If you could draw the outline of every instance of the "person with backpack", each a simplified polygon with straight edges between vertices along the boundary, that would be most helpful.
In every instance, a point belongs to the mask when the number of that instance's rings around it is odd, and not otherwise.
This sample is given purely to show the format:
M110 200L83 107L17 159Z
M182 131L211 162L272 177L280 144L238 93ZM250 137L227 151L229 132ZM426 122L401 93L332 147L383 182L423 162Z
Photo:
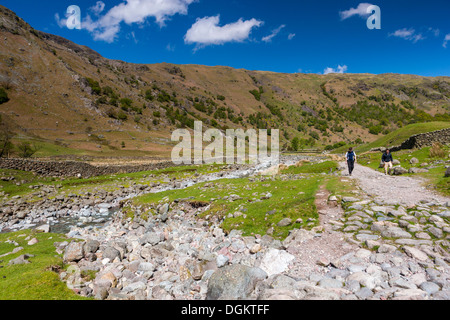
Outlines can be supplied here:
M392 154L391 154L389 149L388 148L382 156L382 163L384 164L385 174L386 175L388 175L388 167L389 169L389 174L393 168L393 159Z
M347 161L349 171L349 175L352 176L352 172L353 172L356 161L356 155L354 151L353 152L353 148L349 148L349 150L346 154L345 156Z

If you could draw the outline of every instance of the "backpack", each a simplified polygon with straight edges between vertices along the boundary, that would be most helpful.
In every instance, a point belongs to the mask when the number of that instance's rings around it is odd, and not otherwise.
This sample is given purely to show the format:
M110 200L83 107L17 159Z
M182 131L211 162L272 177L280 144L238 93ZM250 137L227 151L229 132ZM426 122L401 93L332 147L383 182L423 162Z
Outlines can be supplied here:
M349 152L347 155L348 161L354 161L355 155L356 154L352 151L353 152Z

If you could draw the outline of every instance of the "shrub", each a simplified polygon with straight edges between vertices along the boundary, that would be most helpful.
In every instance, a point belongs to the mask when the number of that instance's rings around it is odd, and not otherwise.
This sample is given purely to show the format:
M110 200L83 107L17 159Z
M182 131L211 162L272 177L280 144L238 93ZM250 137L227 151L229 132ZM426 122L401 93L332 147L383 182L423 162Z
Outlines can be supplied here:
M110 108L106 113L108 117L115 119L118 119L117 114L113 108Z
M384 128L380 125L376 125L378 126L371 126L369 129L369 133L373 134L374 135L379 135L383 129Z
M99 82L94 80L90 78L86 78L86 79L88 83L89 87L91 87L92 91L93 94L100 95L102 91L101 86L100 88Z
M250 93L254 96L257 101L260 101L261 99L262 90L260 88L259 92L258 90L252 90L248 92Z
M199 102L201 103L194 103L194 105L193 105L195 109L201 112L206 113L207 111L207 109L203 102Z
M0 104L2 104L7 102L11 99L9 99L7 93L4 88L0 88Z
M173 99L172 98L166 91L162 90L161 93L159 93L157 98L158 102L162 103L169 102Z
M320 139L319 134L316 132L312 131L310 134L310 135L313 139L318 140Z
M119 97L114 91L111 87L107 86L108 87L103 88L102 93L107 96L112 99L118 99Z
M101 97L100 98L96 100L96 105L107 104L108 102L106 97L103 96Z
M431 148L430 149L430 157L433 158L445 158L446 154L445 150L443 149L443 145L439 143L433 143Z
M121 110L121 112L120 110L117 116L119 120L126 121L128 118L127 114Z
M145 93L145 99L149 101L153 101L154 99L153 93L152 90L147 90Z
M122 108L127 108L125 109L131 108L132 104L133 104L133 100L132 100L128 98L124 98L120 99L120 101Z

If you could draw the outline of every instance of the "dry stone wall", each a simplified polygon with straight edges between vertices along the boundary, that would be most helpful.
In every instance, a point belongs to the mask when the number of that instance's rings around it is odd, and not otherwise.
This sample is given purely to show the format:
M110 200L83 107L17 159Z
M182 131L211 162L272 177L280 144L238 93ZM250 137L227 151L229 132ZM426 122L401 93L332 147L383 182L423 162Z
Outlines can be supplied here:
M0 168L33 172L42 176L61 177L75 177L79 176L86 178L103 175L123 173L132 173L146 171L157 170L177 166L170 161L155 164L141 165L102 166L94 166L84 162L70 161L45 161L13 158L11 159L0 159Z

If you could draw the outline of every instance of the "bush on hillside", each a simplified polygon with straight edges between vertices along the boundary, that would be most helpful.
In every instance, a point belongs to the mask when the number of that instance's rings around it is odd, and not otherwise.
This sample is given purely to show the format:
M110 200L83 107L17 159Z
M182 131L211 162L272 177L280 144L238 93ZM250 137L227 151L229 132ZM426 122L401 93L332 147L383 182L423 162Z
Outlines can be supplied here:
M89 87L91 87L92 91L93 94L100 95L102 91L102 90L98 81L96 81L90 78L86 78L86 79L88 83Z
M17 146L17 148L19 152L19 156L25 158L30 158L38 151L38 147L28 142L23 142Z
M2 104L7 102L11 99L9 99L6 91L4 88L0 88L0 104Z
M446 153L444 149L443 150L443 145L440 143L433 143L431 148L430 149L430 157L433 158L444 158L446 157Z

